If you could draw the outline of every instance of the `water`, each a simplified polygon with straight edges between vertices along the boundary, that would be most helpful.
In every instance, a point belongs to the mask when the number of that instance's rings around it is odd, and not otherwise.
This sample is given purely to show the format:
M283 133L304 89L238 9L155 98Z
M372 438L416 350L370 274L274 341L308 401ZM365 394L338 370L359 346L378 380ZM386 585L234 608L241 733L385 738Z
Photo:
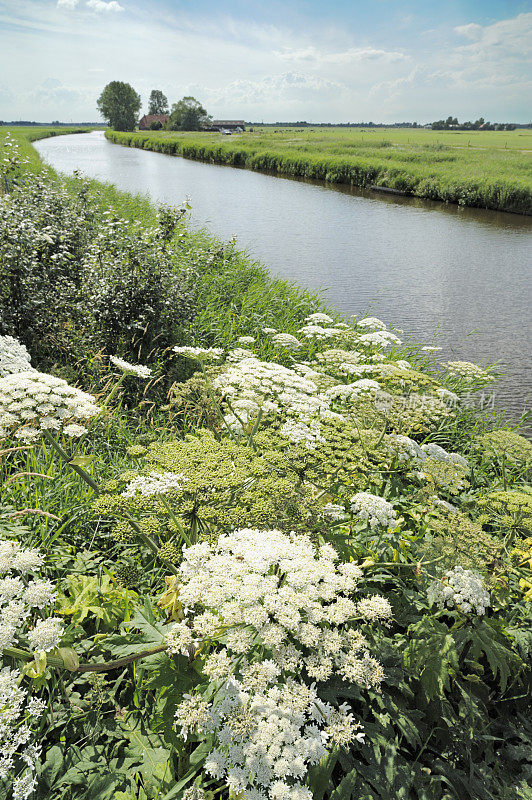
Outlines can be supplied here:
M191 223L226 239L235 235L240 248L269 266L270 272L312 289L322 289L326 300L348 315L368 312L402 329L420 343L443 347L437 358L498 363L504 374L488 401L518 417L532 394L532 378L528 356L530 341L530 282L532 218L441 204L271 176L234 168L208 164L110 144L101 132L44 139L34 144L43 158L58 170L68 174L78 169L87 176L111 182L121 189L134 193L148 193L154 200L178 204L188 197L192 206Z

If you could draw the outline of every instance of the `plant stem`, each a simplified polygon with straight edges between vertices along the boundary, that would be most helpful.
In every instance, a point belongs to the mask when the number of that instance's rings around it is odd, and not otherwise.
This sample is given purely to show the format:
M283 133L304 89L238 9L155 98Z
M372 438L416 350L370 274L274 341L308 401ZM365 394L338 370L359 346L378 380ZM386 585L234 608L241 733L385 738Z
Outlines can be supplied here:
M145 651L108 662L90 664L81 664L71 672L101 672L113 670L134 662L141 659L166 650L167 646L166 643ZM27 662L34 659L34 653L17 648L10 647L4 649L3 654ZM47 656L47 664L52 667L60 668L64 668L64 663L62 659L54 656Z
M149 535L143 532L137 522L131 517L127 516L126 519L140 539L148 546L173 574L178 575L178 570L171 562L164 558L162 558L159 552L159 548Z
M61 445L56 440L50 431L45 430L44 435L46 439L58 453L65 463L74 471L99 495L99 487L89 474L81 467L71 462L71 458Z

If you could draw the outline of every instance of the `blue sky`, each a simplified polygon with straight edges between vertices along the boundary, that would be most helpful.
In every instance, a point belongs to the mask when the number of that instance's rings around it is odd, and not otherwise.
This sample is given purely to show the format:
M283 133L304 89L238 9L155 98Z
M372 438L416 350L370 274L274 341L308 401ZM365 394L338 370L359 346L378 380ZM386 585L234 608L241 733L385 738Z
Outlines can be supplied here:
M199 98L214 117L254 120L365 121L388 122L405 120L430 121L451 114L460 118L528 122L532 117L532 0L512 2L500 0L414 0L405 3L398 0L270 0L231 0L225 3L203 0L0 0L0 119L97 121L96 98L109 80L127 80L141 93L145 107L151 88L161 88L172 103L189 93Z

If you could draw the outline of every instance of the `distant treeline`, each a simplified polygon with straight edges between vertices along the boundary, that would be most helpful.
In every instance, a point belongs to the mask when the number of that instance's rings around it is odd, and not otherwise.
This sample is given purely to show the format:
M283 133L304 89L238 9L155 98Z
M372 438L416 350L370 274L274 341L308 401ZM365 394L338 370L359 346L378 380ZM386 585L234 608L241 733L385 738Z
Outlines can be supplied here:
M344 122L340 123L320 122L316 123L304 121L288 122L278 121L273 123L265 122L246 122L246 125L265 127L299 127L320 128L324 127L357 128L411 128L432 127L432 129L459 129L472 130L476 129L491 130L513 130L517 128L532 128L532 123L485 123L482 117L474 123L466 122L461 124L453 120L450 124L448 120L441 120L425 125L414 122L377 123L371 122Z
M40 122L24 120L12 121L8 121L0 120L0 126L22 126L27 127L31 126L40 127L56 127L60 126L69 127L75 126L100 127L106 127L101 121L97 122L66 122L54 121L50 123L48 122Z

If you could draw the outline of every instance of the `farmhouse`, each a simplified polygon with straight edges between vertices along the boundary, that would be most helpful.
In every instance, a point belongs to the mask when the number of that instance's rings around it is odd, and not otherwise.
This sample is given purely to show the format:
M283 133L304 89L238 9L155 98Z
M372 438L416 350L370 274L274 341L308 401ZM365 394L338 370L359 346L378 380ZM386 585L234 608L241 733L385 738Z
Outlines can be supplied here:
M222 130L236 131L239 129L243 131L245 130L245 121L241 120L213 120L211 124L206 130L213 131L218 131Z
M169 121L169 115L165 114L149 114L143 116L140 120L138 124L139 130L150 130L152 124L159 122L163 125Z

